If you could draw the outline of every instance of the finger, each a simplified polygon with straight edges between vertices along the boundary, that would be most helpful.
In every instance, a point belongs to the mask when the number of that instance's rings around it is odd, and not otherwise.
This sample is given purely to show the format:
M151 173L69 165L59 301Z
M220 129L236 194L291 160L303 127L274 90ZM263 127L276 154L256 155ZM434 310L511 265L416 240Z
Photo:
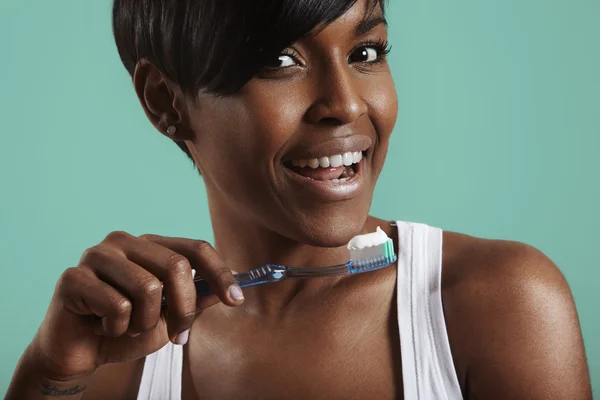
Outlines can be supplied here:
M102 319L103 333L108 336L117 337L123 335L128 329L132 308L131 302L115 288L102 281L90 271L83 268L70 268L63 273L58 285L58 292L63 300L64 307L75 314L84 315L94 315Z
M221 301L217 295L211 294L213 295L205 296L198 296L197 294L196 301L196 312L199 313L208 308L221 302ZM192 273L194 279L196 275L196 272L193 268Z
M230 306L236 306L241 304L244 300L243 293L231 271L225 264L214 248L206 241L183 238L174 238L155 235L144 235L145 238L161 245L183 255L190 261L197 272L197 274L207 281L212 291L226 304Z
M152 329L159 322L161 314L162 284L158 278L142 267L128 260L121 252L117 252L107 247L99 245L94 247L87 251L82 258L82 267L91 269L101 280L113 286L130 299L133 304L133 310L130 320L130 324L127 333L133 336Z
M127 234L119 238L119 247L130 261L143 267L163 282L163 292L167 300L166 315L169 338L173 341L177 335L190 328L195 317L196 292L193 282L190 262L182 255L170 249L143 238L138 238Z

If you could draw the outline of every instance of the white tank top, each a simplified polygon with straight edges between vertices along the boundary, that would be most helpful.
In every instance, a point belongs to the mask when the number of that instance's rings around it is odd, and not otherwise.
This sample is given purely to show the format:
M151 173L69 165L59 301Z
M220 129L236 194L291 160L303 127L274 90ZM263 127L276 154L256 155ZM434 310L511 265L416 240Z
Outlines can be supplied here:
M397 281L397 302L403 381L404 400L460 400L462 396L451 354L443 311L441 293L442 253L442 230L425 225L398 221L396 224L398 229L399 249ZM146 357L137 400L180 400L183 356L182 347L168 343L165 347Z

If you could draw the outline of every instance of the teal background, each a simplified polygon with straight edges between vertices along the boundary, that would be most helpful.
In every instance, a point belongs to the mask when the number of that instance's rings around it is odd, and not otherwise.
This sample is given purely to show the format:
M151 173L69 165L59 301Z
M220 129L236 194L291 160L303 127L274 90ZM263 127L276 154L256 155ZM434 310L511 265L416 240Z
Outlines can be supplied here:
M598 238L600 191L598 182L600 137L600 2L596 0L410 1L391 0L389 15L392 50L390 58L400 100L400 113L387 164L376 193L372 211L380 217L418 221L482 237L512 239L532 244L548 254L560 267L571 286L580 315L594 388L600 391L600 346ZM59 274L77 262L82 252L113 230L212 239L204 186L182 151L152 129L136 100L128 75L120 63L111 37L109 0L0 0L0 266L0 393L4 393L17 360L40 324Z

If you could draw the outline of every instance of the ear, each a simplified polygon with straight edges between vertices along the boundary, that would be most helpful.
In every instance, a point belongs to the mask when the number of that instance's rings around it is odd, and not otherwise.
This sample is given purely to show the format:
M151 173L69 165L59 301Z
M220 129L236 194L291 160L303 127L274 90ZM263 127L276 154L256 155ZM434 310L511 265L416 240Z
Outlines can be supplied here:
M155 128L164 135L175 141L191 140L191 133L189 129L186 129L185 119L187 114L187 102L184 94L180 88L165 76L152 64L144 59L139 61L136 67L133 78L134 88L146 115ZM169 129L169 127L175 127L175 133L172 132L173 128Z

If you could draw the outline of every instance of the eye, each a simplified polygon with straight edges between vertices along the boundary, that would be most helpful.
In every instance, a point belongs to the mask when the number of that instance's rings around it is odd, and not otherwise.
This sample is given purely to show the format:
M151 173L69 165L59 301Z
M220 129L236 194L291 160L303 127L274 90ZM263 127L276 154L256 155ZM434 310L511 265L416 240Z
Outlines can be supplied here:
M349 55L349 62L354 63L376 63L382 61L389 52L390 48L387 43L381 42L383 43L366 43L361 45Z
M291 54L291 50L286 50L281 53L275 58L268 61L264 66L265 69L273 70L282 69L295 66L295 65L299 65L295 55Z
M278 68L283 68L295 65L296 63L292 56L286 55L281 55L278 57L278 61L279 63Z
M351 62L375 62L378 58L378 54L377 50L371 47L364 47L354 52L350 57Z

